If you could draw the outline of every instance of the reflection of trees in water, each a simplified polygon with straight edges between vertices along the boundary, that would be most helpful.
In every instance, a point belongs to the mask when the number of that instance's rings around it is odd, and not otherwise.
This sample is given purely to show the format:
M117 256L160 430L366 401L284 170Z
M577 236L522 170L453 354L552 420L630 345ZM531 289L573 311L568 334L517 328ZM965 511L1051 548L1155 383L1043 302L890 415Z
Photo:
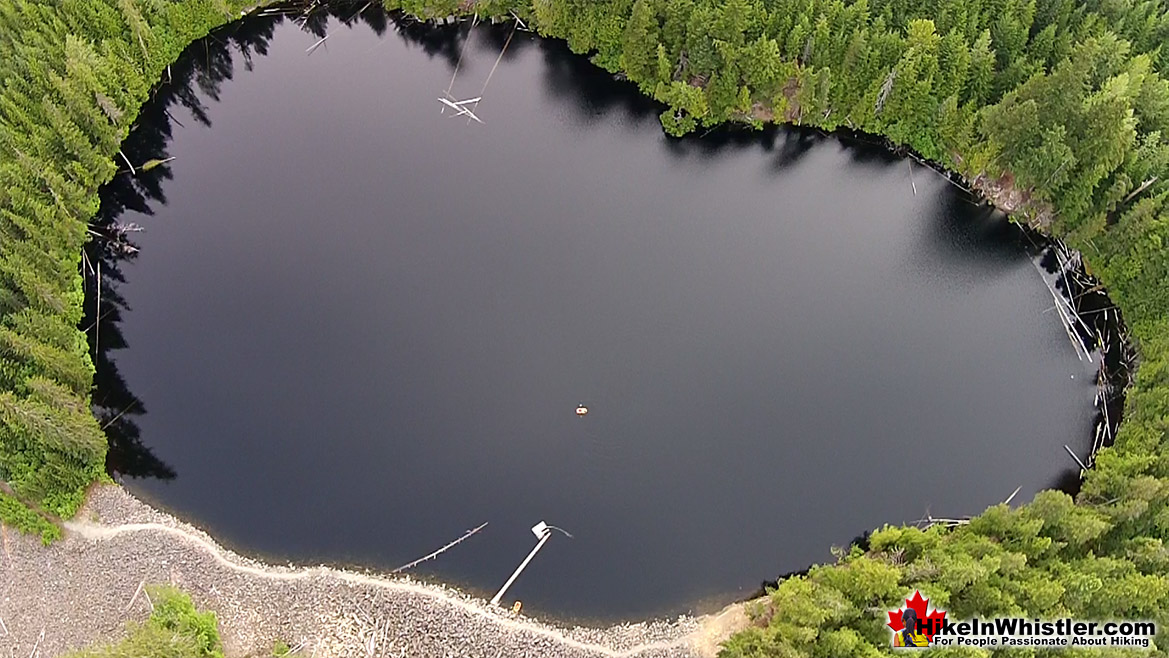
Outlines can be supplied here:
M93 238L84 248L85 312L81 326L86 332L96 370L93 409L110 442L106 470L117 475L173 479L177 474L143 443L136 419L147 412L143 402L131 391L118 369L112 353L127 346L120 326L125 313L130 310L117 288L125 280L119 265L135 257L137 250L132 238L137 226L120 221L126 211L152 216L156 207L167 203L164 187L172 175L165 165L142 169L143 163L166 160L175 125L183 126L173 110L184 107L194 121L209 127L212 123L206 101L218 101L222 84L234 76L238 62L251 71L254 56L266 56L277 26L290 19L305 31L324 38L332 21L349 26L361 22L382 37L391 26L402 39L420 46L429 57L441 57L453 67L468 31L454 27L441 27L385 12L378 3L334 3L306 14L296 6L265 10L220 28L187 47L177 61L166 70L121 147L120 166L127 160L136 166L134 173L126 166L100 190L100 208L89 225ZM97 311L100 273L100 318Z
M131 238L136 227L119 221L127 210L151 216L156 205L166 205L164 183L172 177L166 165L143 170L141 165L151 160L165 160L175 123L181 126L171 109L185 107L194 120L205 125L211 124L204 98L218 100L221 84L233 76L236 57L242 58L245 68L250 69L253 54L265 55L279 17L254 18L234 23L189 46L176 63L169 67L121 147L123 157L138 168L134 174L126 167L100 190L101 205L89 228L94 237L84 248L86 296L82 328L86 330L96 371L93 409L110 442L106 469L114 474L171 479L177 475L171 467L156 457L142 441L136 419L146 412L143 402L131 392L112 357L115 350L127 347L119 325L129 308L117 288L124 279L119 265L137 254ZM98 272L100 276L100 318L98 314Z
M610 73L591 63L588 58L573 54L561 40L544 39L537 42L544 61L542 81L550 96L564 103L577 120L587 125L597 123L600 118L618 111L629 122L638 122L652 119L656 125L658 115L664 110L665 106L641 94L636 84L626 81L620 82Z

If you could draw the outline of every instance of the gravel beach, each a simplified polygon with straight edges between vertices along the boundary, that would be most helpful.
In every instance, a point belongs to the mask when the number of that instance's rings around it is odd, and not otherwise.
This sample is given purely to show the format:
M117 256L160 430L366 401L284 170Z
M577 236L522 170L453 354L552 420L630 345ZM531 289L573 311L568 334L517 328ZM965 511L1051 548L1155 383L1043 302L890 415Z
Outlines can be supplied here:
M495 608L452 589L405 578L382 577L326 567L290 568L262 564L224 549L203 532L145 504L117 485L95 486L85 508L66 527L66 538L44 548L37 539L4 528L0 558L0 656L50 657L97 642L122 638L126 621L146 619L151 606L140 585L171 582L191 595L197 606L216 612L227 656L267 656L277 639L299 648L304 656L368 657L515 658L637 657L712 658L720 640L745 622L741 606L733 606L716 616L619 625L603 629L555 627Z

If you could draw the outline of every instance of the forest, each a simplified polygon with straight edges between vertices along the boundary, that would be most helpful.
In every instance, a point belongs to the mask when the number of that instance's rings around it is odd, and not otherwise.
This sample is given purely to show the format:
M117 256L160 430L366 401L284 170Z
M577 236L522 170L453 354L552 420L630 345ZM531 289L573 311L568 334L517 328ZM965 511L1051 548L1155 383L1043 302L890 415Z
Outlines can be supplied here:
M998 505L958 527L884 527L839 553L839 560L782 580L752 610L753 625L724 645L723 656L875 656L891 654L884 614L916 588L951 615L1152 619L1169 629L1169 341L1169 48L1169 4L1162 0L933 0L387 0L387 8L426 17L477 14L510 19L513 12L544 36L560 39L663 104L662 128L674 136L731 122L747 129L772 121L882 136L892 147L953 172L1013 216L1076 247L1122 311L1141 360L1114 443L1100 452L1076 497L1050 490L1021 506ZM0 520L50 540L60 535L59 520L75 514L90 484L106 477L107 437L90 404L94 372L90 328L83 323L85 288L97 280L101 264L82 255L88 240L100 239L90 222L98 210L97 189L123 167L143 167L120 150L139 110L184 46L254 4L228 0L10 0L0 3ZM1010 655L1047 655L1027 648Z
M60 534L58 520L72 516L83 501L88 485L105 477L107 439L90 406L94 369L82 316L85 282L96 277L95 265L82 257L82 248L94 233L89 223L98 209L97 189L127 163L114 161L142 103L148 98L160 74L188 43L238 14L243 3L98 1L34 2L0 2L0 206L0 518L20 529L39 532L47 542Z

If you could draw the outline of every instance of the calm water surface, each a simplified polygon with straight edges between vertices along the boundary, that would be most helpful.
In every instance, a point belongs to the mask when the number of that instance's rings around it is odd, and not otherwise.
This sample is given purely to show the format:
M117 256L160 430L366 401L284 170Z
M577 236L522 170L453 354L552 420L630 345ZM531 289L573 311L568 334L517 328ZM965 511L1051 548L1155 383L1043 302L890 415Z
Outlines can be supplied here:
M829 549L883 523L976 513L1021 486L1020 502L1067 473L1065 442L1086 451L1093 415L1093 366L1077 360L1019 232L926 169L908 166L864 145L788 131L669 140L655 122L659 109L556 44L516 36L477 110L485 126L441 115L435 98L447 87L460 40L453 31L377 34L368 25L331 22L327 43L306 55L318 36L278 22L248 66L237 55L232 79L179 92L166 126L142 126L170 134L168 180L158 181L152 215L126 210L118 221L142 224L138 257L121 265L125 349L115 353L117 371L142 404L132 412L141 443L177 477L129 480L131 488L249 552L302 561L329 560L390 569L427 553L487 520L487 529L417 571L491 595L533 545L530 526L543 519L576 535L553 537L509 593L533 613L606 620L704 610L752 592L763 579L830 559ZM507 32L479 29L471 41L452 93L477 96ZM209 46L195 44L184 62L199 65Z

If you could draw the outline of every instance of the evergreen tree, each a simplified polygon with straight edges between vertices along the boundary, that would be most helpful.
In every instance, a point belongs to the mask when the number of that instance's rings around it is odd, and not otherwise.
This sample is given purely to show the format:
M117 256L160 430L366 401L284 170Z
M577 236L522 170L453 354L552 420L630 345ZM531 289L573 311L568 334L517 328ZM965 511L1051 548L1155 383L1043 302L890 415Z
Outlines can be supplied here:
M657 20L652 5L652 0L637 0L633 6L632 14L626 26L623 40L622 67L632 80L642 83L646 89L652 89L657 68L657 58L659 42Z

